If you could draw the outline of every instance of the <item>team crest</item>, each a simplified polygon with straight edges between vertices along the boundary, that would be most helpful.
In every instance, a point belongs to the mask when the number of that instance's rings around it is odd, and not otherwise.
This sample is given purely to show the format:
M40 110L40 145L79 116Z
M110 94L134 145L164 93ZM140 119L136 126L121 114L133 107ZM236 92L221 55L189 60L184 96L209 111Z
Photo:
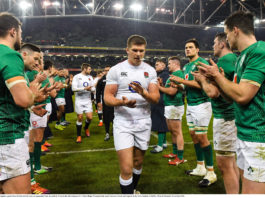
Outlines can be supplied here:
M149 78L149 73L148 72L144 72L144 76L145 78Z
M134 91L133 88L130 86L128 87L129 89L132 93L136 93L135 89ZM133 81L133 82L138 84L140 85L142 84L138 81ZM131 81L130 85L132 83Z
M188 80L189 74L186 74L185 76L185 80Z

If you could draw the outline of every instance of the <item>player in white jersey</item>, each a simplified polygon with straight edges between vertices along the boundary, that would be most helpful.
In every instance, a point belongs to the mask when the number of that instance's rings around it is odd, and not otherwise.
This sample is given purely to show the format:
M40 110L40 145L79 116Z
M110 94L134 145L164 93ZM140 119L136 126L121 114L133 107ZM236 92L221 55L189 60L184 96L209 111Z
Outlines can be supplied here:
M76 124L77 132L77 138L76 142L81 144L81 133L83 117L83 113L85 113L86 117L85 130L86 136L89 137L90 136L90 132L88 128L90 123L92 119L92 115L93 111L91 99L91 91L95 91L93 78L90 74L91 72L91 68L90 64L84 63L83 63L81 67L82 72L74 76L72 83L72 89L75 93L75 111L77 114L77 120Z
M128 55L128 60L122 62L111 68L107 76L107 81L105 89L104 98L106 105L110 106L114 106L114 111L115 115L113 127L114 142L118 157L120 166L120 178L119 176L121 190L123 194L131 194L134 192L142 171L142 167L145 151L147 150L150 138L151 125L150 110L150 103L158 103L160 96L157 84L157 78L155 69L142 61L145 54L146 44L146 40L141 36L137 35L133 35L128 38L126 51Z

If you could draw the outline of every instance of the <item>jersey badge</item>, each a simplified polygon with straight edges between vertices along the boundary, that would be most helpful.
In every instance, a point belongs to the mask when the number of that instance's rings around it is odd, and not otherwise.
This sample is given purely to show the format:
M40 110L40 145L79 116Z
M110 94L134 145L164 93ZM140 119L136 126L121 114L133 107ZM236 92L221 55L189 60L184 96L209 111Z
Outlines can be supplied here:
M145 78L149 78L149 73L148 72L144 72L144 76Z
M134 91L132 87L128 86L129 90L133 93L137 93L136 92L135 89ZM133 81L133 82L138 84L140 85L142 84L138 81ZM130 82L130 84L131 84L131 83Z
M188 80L189 74L186 74L185 76L185 80Z

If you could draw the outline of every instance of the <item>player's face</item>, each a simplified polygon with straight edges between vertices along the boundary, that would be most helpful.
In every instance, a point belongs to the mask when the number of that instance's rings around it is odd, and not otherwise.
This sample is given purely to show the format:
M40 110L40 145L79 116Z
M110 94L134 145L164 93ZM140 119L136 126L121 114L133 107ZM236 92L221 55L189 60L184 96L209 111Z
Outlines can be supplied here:
M39 64L39 68L42 72L43 70L44 65L43 58L43 53L40 54Z
M213 49L214 51L214 56L218 56L218 58L221 52L221 44L218 39L219 38L215 38L214 41Z
M22 35L22 31L20 25L18 29L16 32L16 40L14 45L14 49L17 51L19 51L21 48Z
M230 31L225 25L224 29L224 33L225 32L227 36L227 40L230 46L230 47L232 50L236 50L237 48L235 36L234 32L235 30Z
M109 73L110 67L105 67L104 70L104 74L107 75L108 71Z
M144 58L146 46L144 45L132 45L131 47L128 47L127 46L126 51L128 55L128 60L131 65L137 66L141 64L143 58Z
M185 46L185 55L190 58L194 57L194 56L198 55L199 49L195 47L195 44L191 42L189 44L188 42Z
M27 70L38 70L39 68L39 62L41 54L38 52L34 52L30 53L26 52L27 53L23 56L24 62L24 64Z
M169 60L168 64L168 68L170 73L174 72L176 64L176 61L172 60Z
M91 72L91 67L88 67L86 70L86 75L89 75Z
M156 62L155 66L155 70L158 72L163 71L165 67L165 64L162 62Z

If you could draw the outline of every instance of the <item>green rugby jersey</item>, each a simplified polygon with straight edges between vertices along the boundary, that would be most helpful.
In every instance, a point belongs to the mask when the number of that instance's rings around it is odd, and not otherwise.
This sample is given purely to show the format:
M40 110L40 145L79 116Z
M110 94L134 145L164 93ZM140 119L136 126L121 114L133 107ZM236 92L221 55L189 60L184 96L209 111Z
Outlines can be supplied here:
M237 134L238 138L244 141L255 142L261 142L265 143L265 81L265 42L261 41L258 41L242 51L240 55L237 60L236 65L234 77L234 82L239 84L241 80L242 81L250 83L260 87L259 90L252 100L246 105L241 105L234 103L235 108L235 112L236 124L238 130Z
M57 75L58 76L54 77L54 81L56 82L60 82L64 84L65 84L65 80L67 80L63 77L61 77ZM60 90L57 95L56 98L64 98L65 92L65 88L64 88Z
M218 98L214 99L211 100L213 115L214 113L214 118L221 118L227 120L231 120L235 119L234 111L234 107L233 104L229 103L226 101L220 96ZM235 68L235 65L237 57L235 54L231 53L229 53L222 57L218 60L217 64L219 68L221 67L223 68L225 73L225 77L231 81L233 81L234 72Z
M23 138L24 136L24 131L28 130L29 126L29 114L28 110L26 110L16 105L10 92L6 85L5 81L10 81L18 79L25 80L27 81L24 70L24 63L22 58L20 54L7 46L0 44L0 145L10 144L14 144L16 139Z
M26 72L26 74L30 82L32 82L35 78L36 76L39 72L35 70L30 71ZM48 77L41 83L41 87L43 87L47 85L47 83L49 88L51 86L49 81ZM51 102L50 99L50 95L47 99L42 102L34 104L37 105L42 104L46 104Z
M164 93L163 96L164 104L165 106L169 106L173 105L176 106L180 106L184 105L183 99L183 95L182 91L180 91L178 90L176 94L172 96ZM183 79L184 79L184 76L182 71L180 70L173 72L172 75L177 76ZM166 82L165 86L166 88L170 87L170 82L169 78Z
M198 105L202 103L208 102L209 100L208 96L205 93L202 89L193 88L188 86L185 86L187 101L188 105L193 106ZM192 62L186 64L183 69L184 71L184 79L187 80L194 80L194 76L191 73L191 72L198 71L198 69L196 65L197 62L199 61L208 65L209 63L204 59L200 57L199 58Z

